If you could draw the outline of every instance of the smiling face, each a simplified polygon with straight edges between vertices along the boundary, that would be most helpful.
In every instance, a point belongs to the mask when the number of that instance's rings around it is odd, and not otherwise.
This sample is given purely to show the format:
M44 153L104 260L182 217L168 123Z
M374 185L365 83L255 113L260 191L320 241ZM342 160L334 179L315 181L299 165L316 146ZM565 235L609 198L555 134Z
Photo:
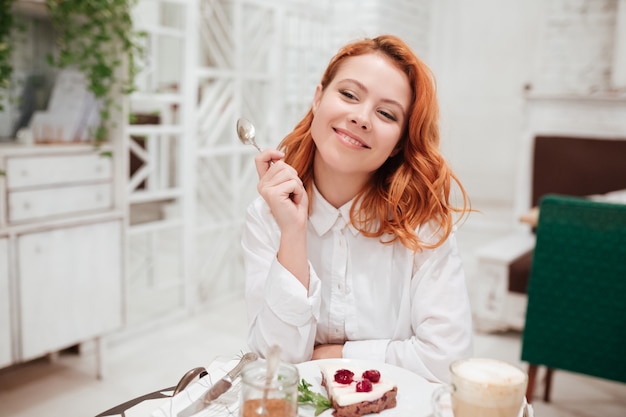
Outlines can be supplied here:
M389 157L397 152L397 145L406 125L411 99L411 90L408 78L390 59L379 53L371 53L347 58L341 65L333 79L323 91L320 85L316 91L312 109L314 115L311 127L311 133L316 146L315 165L315 182L324 180L339 181L343 178L350 178L359 182L361 186L366 183L371 176Z

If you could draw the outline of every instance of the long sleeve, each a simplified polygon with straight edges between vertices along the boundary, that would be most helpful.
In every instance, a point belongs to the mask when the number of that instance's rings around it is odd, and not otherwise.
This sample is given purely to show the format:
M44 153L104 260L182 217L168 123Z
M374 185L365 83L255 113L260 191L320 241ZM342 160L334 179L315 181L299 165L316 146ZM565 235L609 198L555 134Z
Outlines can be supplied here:
M275 344L283 347L283 359L295 363L310 360L314 347L317 319L319 315L321 292L321 282L310 266L310 283L308 292L289 271L278 262L276 256L280 237L279 230L263 200L259 198L248 208L242 239L242 245L246 272L245 291L250 326L248 338L249 348L264 357L270 346Z

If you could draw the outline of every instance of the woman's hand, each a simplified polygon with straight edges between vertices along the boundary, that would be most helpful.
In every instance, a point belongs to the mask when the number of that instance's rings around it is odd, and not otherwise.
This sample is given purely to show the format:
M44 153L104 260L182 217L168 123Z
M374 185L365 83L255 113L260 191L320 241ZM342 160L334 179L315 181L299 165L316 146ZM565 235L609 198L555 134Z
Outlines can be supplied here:
M267 203L282 232L292 227L301 230L306 226L308 215L308 197L296 170L282 160L284 154L277 150L266 150L255 156L255 162L259 179L257 187L259 193Z
M295 169L280 159L285 155L278 150L267 150L258 154L255 158L256 167L260 179L257 187L258 191L267 203L281 231L280 243L277 254L278 261L300 281L305 288L309 288L309 274L306 243L306 238L308 215L308 197L303 185Z
M319 345L315 347L312 356L312 360L334 358L342 358L342 354L343 344L325 344L323 345Z

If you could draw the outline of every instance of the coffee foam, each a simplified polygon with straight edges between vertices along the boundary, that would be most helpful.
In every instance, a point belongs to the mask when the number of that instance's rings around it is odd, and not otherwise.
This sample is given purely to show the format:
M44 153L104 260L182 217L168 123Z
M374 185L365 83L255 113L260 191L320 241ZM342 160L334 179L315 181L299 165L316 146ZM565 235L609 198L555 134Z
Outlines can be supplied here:
M520 404L523 399L526 387L526 374L521 370L511 364L493 359L481 358L471 358L454 364L452 368L452 381L455 386L455 394L459 399L476 404L481 404L485 406L501 406L509 404Z
M525 381L526 377L525 373L516 367L505 362L490 359L472 358L467 360L459 362L454 366L453 371L455 374L469 381L480 383L484 383L496 385L516 385L521 384Z

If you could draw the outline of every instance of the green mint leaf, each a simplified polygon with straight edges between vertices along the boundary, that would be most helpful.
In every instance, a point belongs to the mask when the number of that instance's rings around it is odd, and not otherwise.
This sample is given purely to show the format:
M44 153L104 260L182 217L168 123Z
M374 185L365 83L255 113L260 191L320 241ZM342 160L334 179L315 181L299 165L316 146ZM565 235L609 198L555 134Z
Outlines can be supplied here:
M312 405L315 409L315 416L317 416L327 409L332 408L332 403L328 398L321 394L310 390L311 384L307 382L302 378L300 383L298 386L298 403L301 405Z

